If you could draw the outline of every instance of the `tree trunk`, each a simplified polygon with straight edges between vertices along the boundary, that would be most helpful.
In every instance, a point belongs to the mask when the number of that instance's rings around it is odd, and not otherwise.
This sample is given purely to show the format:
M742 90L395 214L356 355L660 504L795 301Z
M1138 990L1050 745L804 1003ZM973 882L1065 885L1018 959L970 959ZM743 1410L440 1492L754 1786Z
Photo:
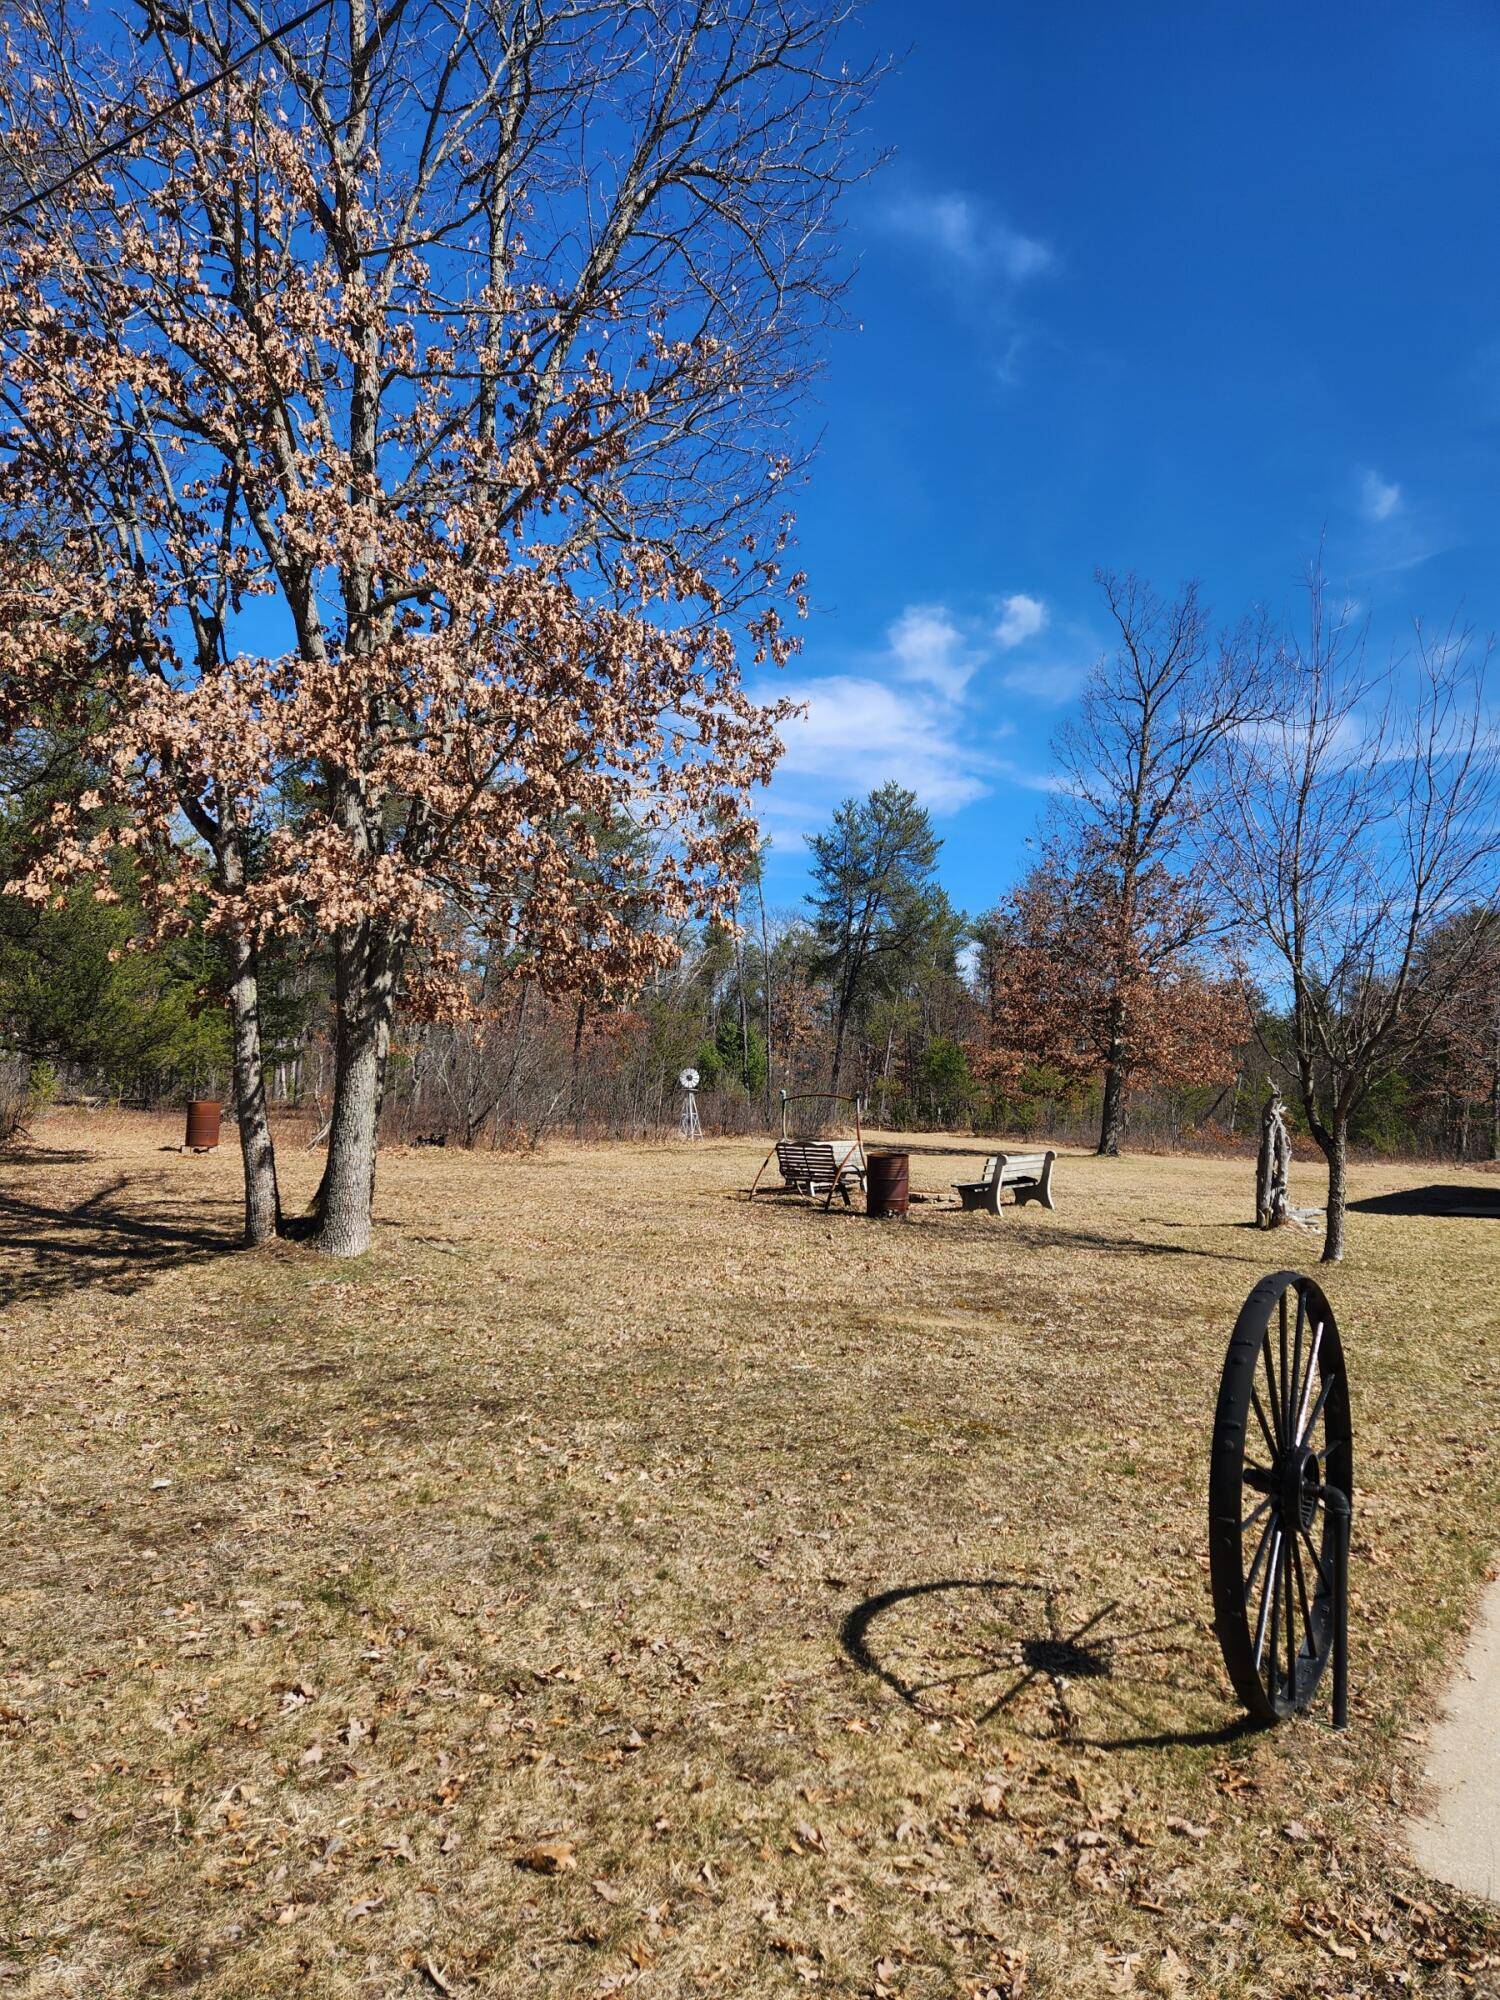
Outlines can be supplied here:
M259 1017L257 943L252 933L236 927L229 936L229 1000L232 1034L232 1076L244 1175L246 1245L257 1246L275 1238L280 1228L281 1218L273 1139L269 1128ZM222 886L232 895L242 894L245 884L244 856L235 828L224 825L215 856Z
M396 982L396 952L389 940L372 936L368 926L362 926L351 940L336 941L336 1021L334 1094L324 1174L314 1204L314 1248L340 1259L361 1255L370 1248L379 1125Z
M1138 802L1133 803L1120 889L1119 925L1109 1002L1107 1054L1105 1066L1100 1135L1096 1151L1099 1156L1117 1157L1125 1133L1126 971L1129 960L1129 942L1135 931L1139 814Z
M763 864L757 866L756 879L759 906L762 953L763 1014L765 1045L765 1102L767 1129L771 1128L773 1121L772 974L764 889L764 871Z
M1118 1055L1112 1053L1105 1069L1100 1133L1097 1149L1097 1155L1113 1157L1118 1155L1125 1128L1124 1105L1125 1078L1123 1065Z
M740 905L737 891L732 901L733 939L733 952L737 991L742 1086L748 1097L750 1086L749 1042L749 1013L746 989L744 944L740 921Z
M845 1036L849 1017L852 1010L852 997L842 985L838 995L834 1046L830 1082L830 1093L837 1093L841 1075Z
M888 1104L887 1097L889 1072L892 1058L895 1027L894 1014L889 1025L887 1042L880 1080L880 1110L879 1117L882 1128L888 1124Z
M581 1126L582 1114L578 1102L582 1041L586 1018L586 1003L581 997L577 1004L571 1058L569 1089L570 1109L574 1119L575 1138L582 1138Z
M273 1141L269 1125L260 1035L256 949L250 938L236 932L230 942L230 1006L233 1042L233 1075L236 1111L244 1171L245 1213L245 1242L252 1247L274 1239L280 1230L281 1214Z
M1342 1262L1345 1245L1345 1216L1347 1196L1347 1123L1338 1118L1318 1137L1328 1163L1328 1190L1324 1247L1321 1261L1326 1263Z

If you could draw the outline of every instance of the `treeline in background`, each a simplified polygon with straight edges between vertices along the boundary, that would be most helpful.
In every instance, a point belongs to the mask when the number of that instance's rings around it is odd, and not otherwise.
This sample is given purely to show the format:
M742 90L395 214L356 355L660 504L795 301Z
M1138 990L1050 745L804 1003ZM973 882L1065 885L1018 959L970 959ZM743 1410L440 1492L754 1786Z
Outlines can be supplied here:
M781 1092L859 1094L867 1126L1011 1134L1095 1146L1106 1116L1111 896L1059 837L1006 900L974 919L955 909L936 879L940 842L915 796L893 784L842 806L810 845L813 885L801 908L767 906L758 862L740 892L735 921L684 930L676 959L631 1000L613 1004L549 995L497 946L467 966L472 1011L462 1021L407 1021L393 1049L382 1120L382 1142L528 1147L554 1136L649 1138L674 1130L681 1112L680 1070L697 1068L701 1122L710 1133L764 1132L778 1121ZM52 1102L177 1111L189 1098L232 1098L222 946L200 930L151 952L129 871L118 867L111 902L81 887L48 908L10 896L0 899L0 1134L10 1138ZM1294 1025L1224 958L1163 959L1138 949L1129 971L1132 1042L1113 1141L1147 1149L1253 1147L1267 1077L1289 1070ZM1353 1116L1350 1139L1364 1151L1484 1161L1500 1154L1500 926L1492 912L1462 911L1433 924L1422 951L1440 961L1449 932L1478 922L1487 934L1418 1047L1377 1079ZM333 1070L325 958L292 945L266 952L261 968L267 1086L274 1114L317 1135L330 1108ZM38 802L13 793L0 829L0 879Z

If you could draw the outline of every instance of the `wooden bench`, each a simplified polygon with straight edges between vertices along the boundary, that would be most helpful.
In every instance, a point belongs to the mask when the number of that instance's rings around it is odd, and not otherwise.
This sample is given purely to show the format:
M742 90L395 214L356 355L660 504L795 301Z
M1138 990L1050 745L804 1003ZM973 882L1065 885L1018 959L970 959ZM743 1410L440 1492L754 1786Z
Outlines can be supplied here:
M980 1209L999 1215L1003 1188L1012 1188L1017 1206L1034 1199L1050 1210L1055 1208L1050 1185L1055 1153L1050 1151L1034 1153L997 1154L986 1159L983 1177L976 1181L953 1184L965 1211Z
M851 1205L851 1187L865 1188L865 1167L862 1149L858 1140L833 1141L785 1140L776 1143L776 1155L784 1188L813 1198L823 1193L825 1209L829 1206L835 1193L841 1194L846 1206Z

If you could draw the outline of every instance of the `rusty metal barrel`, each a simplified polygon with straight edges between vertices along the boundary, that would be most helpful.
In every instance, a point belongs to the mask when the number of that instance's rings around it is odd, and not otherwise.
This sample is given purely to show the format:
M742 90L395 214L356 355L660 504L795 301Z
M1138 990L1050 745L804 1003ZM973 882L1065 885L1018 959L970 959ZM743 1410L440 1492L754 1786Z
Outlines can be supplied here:
M866 1164L867 1214L872 1218L905 1217L909 1206L909 1154L901 1151L868 1153Z
M215 1148L219 1145L222 1104L217 1100L195 1100L188 1104L185 1145L189 1149L202 1151Z

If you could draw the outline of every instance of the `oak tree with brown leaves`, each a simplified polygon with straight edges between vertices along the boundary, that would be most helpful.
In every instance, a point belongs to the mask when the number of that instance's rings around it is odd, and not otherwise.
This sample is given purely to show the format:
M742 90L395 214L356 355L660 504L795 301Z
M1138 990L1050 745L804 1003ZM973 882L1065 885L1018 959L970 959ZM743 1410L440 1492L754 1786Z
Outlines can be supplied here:
M510 974L552 992L625 993L672 951L671 925L724 907L750 841L748 794L773 768L781 709L748 699L742 664L784 660L803 584L785 565L791 419L840 289L832 221L853 172L847 125L868 84L835 57L845 11L804 0L332 0L295 29L277 30L254 0L136 0L124 38L82 8L19 0L0 40L0 118L10 187L24 161L84 160L61 184L36 166L24 209L0 229L0 502L59 522L47 556L0 572L0 734L25 733L43 713L89 731L95 780L35 830L34 861L9 887L40 902L108 874L122 851L138 869L153 937L170 938L197 910L224 942L249 1240L265 1240L282 1220L262 1076L258 965L269 939L296 936L333 958L335 1073L327 1161L308 1231L321 1249L345 1256L368 1246L380 1105L396 1007L443 1014L464 1007L469 966L498 949Z
M1087 855L1054 851L975 927L980 946L979 981L988 1026L975 1064L980 1074L1011 1089L1029 1068L1046 1069L1071 1084L1106 1083L1112 1073L1119 1077L1122 1100L1127 1086L1179 1088L1233 1077L1249 1020L1237 985L1225 967L1185 948L1203 930L1203 917L1187 900L1183 886L1158 866L1135 876L1129 935L1121 938L1118 881L1115 871Z

